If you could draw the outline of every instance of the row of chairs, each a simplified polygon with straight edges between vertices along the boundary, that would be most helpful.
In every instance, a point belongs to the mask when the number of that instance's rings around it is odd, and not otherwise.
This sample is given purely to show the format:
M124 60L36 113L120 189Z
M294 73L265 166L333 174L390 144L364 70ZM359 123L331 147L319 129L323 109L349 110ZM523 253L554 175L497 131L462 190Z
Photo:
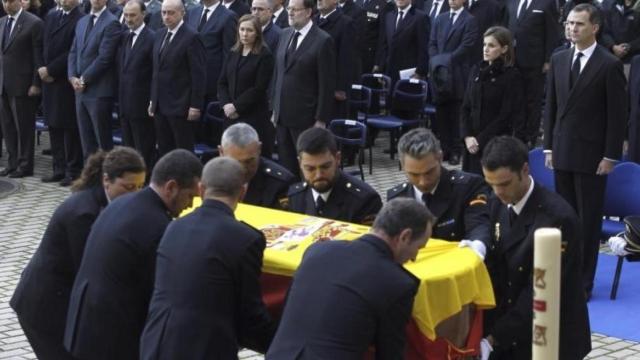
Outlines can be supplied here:
M640 215L640 165L632 162L623 161L614 166L612 173L608 175L605 195L605 199L603 211L604 215L601 234L602 240L625 232L624 217L632 215ZM549 189L555 191L553 172L544 166L544 154L542 148L535 148L529 154L529 160L530 172L535 181ZM609 299L615 300L616 296L624 257L619 256Z

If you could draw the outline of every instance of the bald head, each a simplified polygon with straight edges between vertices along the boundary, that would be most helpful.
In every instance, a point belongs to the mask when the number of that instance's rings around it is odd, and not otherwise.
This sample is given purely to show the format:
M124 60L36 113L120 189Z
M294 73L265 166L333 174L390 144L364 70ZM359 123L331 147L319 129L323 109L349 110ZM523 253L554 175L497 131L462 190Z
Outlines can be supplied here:
M185 11L184 6L181 0L166 0L162 2L162 19L164 24L169 30L173 30L182 20L184 16Z
M209 161L205 166L202 173L201 181L203 193L205 199L226 199L236 203L240 201L244 194L245 176L245 168L236 160L229 157L218 157Z

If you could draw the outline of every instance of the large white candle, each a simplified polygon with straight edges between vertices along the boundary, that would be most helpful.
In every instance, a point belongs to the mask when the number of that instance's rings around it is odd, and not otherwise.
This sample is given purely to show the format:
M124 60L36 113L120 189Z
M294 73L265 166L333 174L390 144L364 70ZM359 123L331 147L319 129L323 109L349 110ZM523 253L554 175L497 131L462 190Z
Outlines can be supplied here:
M533 306L532 360L557 360L559 356L559 330L560 308L561 254L561 233L559 229L553 228L541 228L535 231L534 238Z

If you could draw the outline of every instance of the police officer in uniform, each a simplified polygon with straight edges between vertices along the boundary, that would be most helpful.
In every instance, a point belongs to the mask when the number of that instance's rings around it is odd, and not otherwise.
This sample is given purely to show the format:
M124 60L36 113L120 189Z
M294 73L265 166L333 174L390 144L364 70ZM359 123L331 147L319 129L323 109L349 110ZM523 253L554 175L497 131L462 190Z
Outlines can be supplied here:
M439 142L430 130L422 128L416 128L406 133L400 140L398 144L399 157L408 181L387 191L387 201L399 197L410 197L424 203L431 211L437 219L431 235L436 238L454 241L467 240L463 243L469 246L483 258L486 251L483 242L489 238L489 221L487 203L490 190L482 178L476 175L456 170L448 170L442 166L442 153Z
M393 9L393 3L382 0L355 0L355 3L361 7L366 13L366 23L362 24L364 28L358 30L362 33L359 49L361 53L362 63L362 71L366 73L371 72L375 64L375 59L378 46L380 29L380 23L386 12Z
M286 208L287 196L287 191L290 185L294 183L296 179L292 173L277 163L265 157L261 157L261 144L257 132L249 125L245 123L235 123L224 131L219 149L220 155L233 158L241 163L245 167L248 184L247 192L242 202L249 204L277 209Z
M343 221L371 225L382 205L380 196L372 187L362 181L339 170L340 157L334 137L327 129L314 127L304 131L300 136L297 143L297 149L301 172L305 181L291 186L288 193L288 209L291 211Z

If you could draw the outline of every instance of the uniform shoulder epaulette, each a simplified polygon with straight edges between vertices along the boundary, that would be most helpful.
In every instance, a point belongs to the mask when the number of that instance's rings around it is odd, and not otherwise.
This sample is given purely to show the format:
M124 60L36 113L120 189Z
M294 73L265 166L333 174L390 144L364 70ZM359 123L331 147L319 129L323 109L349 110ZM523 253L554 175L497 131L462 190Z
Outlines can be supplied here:
M287 196L292 196L302 192L306 190L308 185L306 182L299 182L290 186L288 191Z
M390 200L400 195L406 191L409 185L407 182L400 184L392 188L387 191L387 199Z
M262 170L263 174L267 176L275 178L284 182L288 182L289 183L293 181L295 177L286 169L280 165L274 162L270 161L265 161Z
M468 173L461 171L455 170L451 170L449 173L450 181L455 184L466 184L470 182L475 176L476 175Z
M345 190L350 193L358 197L365 197L369 195L376 191L369 185L357 178L348 176L345 180L345 183L342 185Z

